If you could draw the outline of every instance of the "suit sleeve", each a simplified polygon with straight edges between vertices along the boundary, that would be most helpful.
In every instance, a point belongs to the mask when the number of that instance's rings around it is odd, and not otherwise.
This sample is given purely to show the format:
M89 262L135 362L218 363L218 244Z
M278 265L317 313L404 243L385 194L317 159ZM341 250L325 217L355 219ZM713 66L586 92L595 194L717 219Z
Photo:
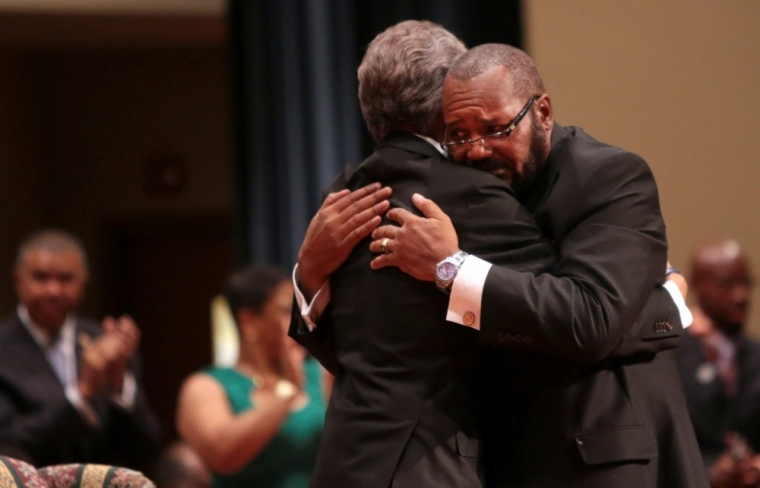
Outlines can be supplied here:
M581 362L597 362L608 356L628 335L635 321L655 286L661 282L666 261L667 249L656 186L650 170L642 159L628 153L621 153L612 157L586 181L581 177L576 178L579 186L572 191L579 199L567 203L574 206L572 228L562 239L558 261L551 272L538 275L495 266L489 271L483 292L481 327L481 340L490 344L514 345Z
M77 411L66 399L63 395L51 395L48 403L35 411L25 411L19 404L24 399L14 398L12 386L0 384L0 450L10 453L24 453L32 462L53 457L55 450L60 448L57 439L68 439L78 435L80 431L91 429Z
M130 408L124 408L110 399L107 400L108 413L104 420L108 423L110 444L113 448L117 460L123 459L126 465L140 469L147 469L157 453L161 437L161 430L160 425L145 393L142 383L142 364L140 355L135 355L129 367L137 383L134 402Z
M329 372L334 375L337 373L339 366L336 355L333 341L332 328L328 319L330 313L326 313L313 330L310 330L302 316L296 300L294 299L288 335L300 344Z
M330 322L325 319L318 320L317 326L311 329L301 314L301 308L294 294L290 324L288 331L288 335L304 347L326 370L335 375L338 369L338 363L333 343ZM346 180L350 171L353 171L356 165L347 165L341 173L335 178L322 195L323 199L330 193L346 188ZM328 302L325 307L330 307ZM325 313L319 314L324 317Z
M638 318L614 350L610 354L610 358L631 358L639 356L651 356L662 351L676 348L679 344L681 335L684 331L679 310L666 289L659 285L653 291Z

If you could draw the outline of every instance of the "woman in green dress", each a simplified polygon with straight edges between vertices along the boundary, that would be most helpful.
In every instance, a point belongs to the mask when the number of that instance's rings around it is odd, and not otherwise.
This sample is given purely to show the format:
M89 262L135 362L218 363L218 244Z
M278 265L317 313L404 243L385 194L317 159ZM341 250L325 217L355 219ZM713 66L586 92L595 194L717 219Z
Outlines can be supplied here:
M323 371L315 360L305 357L305 351L287 336L293 293L293 288L288 276L278 269L256 265L235 272L227 282L224 292L237 326L240 340L239 357L234 367L210 367L189 377L182 387L178 400L177 427L184 440L196 450L211 469L214 487L307 488L323 425L325 409Z

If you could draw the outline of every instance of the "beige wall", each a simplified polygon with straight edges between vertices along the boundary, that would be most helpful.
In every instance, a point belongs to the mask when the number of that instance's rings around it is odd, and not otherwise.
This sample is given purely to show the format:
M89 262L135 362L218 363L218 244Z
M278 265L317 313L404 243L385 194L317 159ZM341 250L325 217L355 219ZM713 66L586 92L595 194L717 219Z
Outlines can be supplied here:
M754 261L756 273L760 273L760 183L760 28L760 2L749 0L698 0L615 2L607 0L525 0L526 49L536 61L552 99L557 121L565 125L580 125L597 138L638 153L649 162L657 178L668 231L671 262L682 268L688 268L689 255L695 244L718 237L732 236L742 243ZM760 336L760 287L756 287L750 331Z

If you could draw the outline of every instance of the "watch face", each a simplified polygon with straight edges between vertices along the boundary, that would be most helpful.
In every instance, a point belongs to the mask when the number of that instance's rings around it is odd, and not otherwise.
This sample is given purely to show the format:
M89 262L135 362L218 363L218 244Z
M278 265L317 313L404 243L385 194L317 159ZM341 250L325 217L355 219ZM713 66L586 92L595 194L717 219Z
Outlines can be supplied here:
M439 267L437 273L438 278L443 281L451 280L457 275L458 268L455 264L448 262L443 262Z

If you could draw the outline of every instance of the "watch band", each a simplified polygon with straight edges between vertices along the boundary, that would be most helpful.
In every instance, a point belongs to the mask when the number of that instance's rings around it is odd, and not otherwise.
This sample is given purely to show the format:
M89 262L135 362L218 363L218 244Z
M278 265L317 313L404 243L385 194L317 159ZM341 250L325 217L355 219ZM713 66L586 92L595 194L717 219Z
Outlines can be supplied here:
M469 254L463 251L459 251L439 262L436 266L436 285L439 290L447 294L450 294L452 284L455 277L468 255Z

